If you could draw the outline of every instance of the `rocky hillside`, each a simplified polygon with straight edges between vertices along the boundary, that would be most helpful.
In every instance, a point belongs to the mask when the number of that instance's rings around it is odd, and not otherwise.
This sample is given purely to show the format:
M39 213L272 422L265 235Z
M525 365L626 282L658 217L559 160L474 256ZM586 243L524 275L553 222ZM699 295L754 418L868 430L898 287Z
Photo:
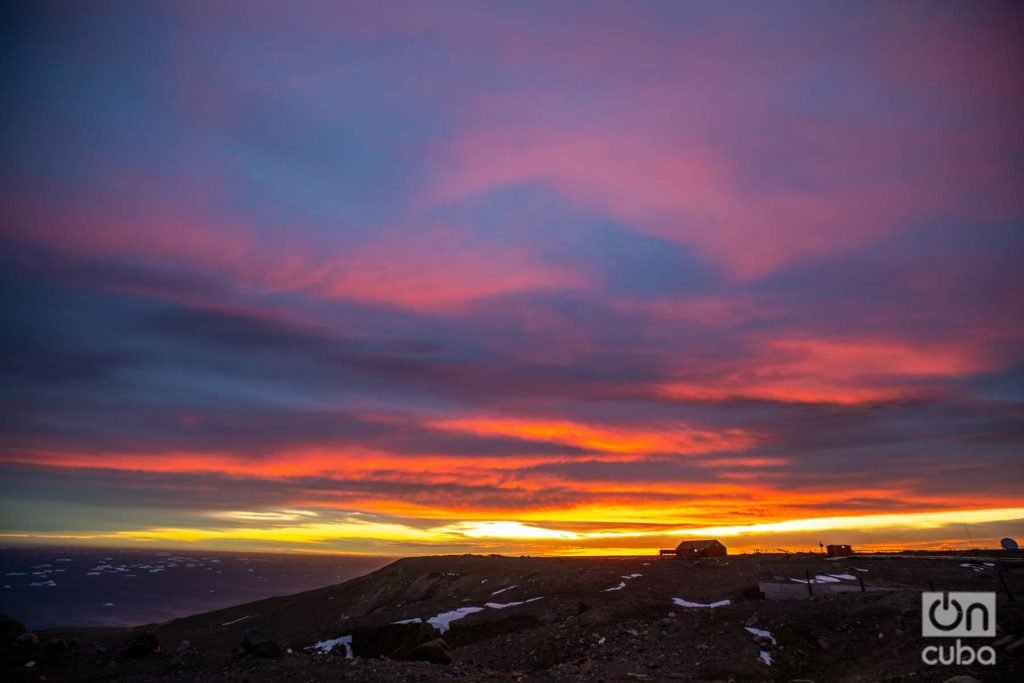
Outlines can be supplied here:
M275 598L132 630L79 630L20 635L16 625L9 625L4 654L8 680L89 680L178 681L231 680L374 681L495 680L577 681L690 680L942 681L960 673L983 681L1024 679L1024 575L1019 558L993 553L990 557L865 555L834 561L811 555L757 555L691 561L672 558L528 558L452 556L403 559L359 579L291 596ZM920 592L930 584L938 590L998 591L998 666L927 666L921 662ZM808 598L781 601L765 600L757 584L770 582L807 586L811 582ZM849 592L825 594L832 583L849 587ZM1019 598L1010 602L999 576Z

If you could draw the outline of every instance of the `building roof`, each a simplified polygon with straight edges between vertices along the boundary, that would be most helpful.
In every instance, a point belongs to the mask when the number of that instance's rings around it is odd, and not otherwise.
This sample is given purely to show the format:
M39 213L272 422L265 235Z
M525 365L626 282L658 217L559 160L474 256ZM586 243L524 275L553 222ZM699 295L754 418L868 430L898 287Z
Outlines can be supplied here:
M699 549L710 547L716 544L722 545L717 539L712 539L710 540L700 540L684 541L680 543L678 547L696 548Z

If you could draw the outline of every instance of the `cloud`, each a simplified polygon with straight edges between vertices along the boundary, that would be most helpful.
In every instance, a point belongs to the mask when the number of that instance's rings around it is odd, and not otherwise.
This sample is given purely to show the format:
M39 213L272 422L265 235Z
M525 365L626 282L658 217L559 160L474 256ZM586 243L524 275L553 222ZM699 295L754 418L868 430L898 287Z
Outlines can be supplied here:
M795 7L771 3L726 11L715 5L552 5L389 7L255 2L244 15L205 5L19 8L10 16L5 95L0 240L0 326L0 453L14 532L117 532L117 513L136 521L116 539L287 546L289 533L317 547L352 547L552 549L629 548L589 534L737 526L861 515L1015 507L1021 431L1021 165L1020 11L1006 7ZM467 538L451 529L479 529L563 534L557 538ZM949 524L891 536L907 543L949 541Z

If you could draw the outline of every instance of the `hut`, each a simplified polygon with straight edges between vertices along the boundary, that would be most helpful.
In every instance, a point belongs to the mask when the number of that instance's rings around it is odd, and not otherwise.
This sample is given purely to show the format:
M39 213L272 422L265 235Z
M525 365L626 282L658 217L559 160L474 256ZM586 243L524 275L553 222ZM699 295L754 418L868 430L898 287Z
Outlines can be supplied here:
M727 555L727 547L717 540L707 540L684 541L679 544L676 549L676 554L680 557L692 558L715 557L723 557Z
M826 546L827 557L844 557L853 555L853 551L851 546L846 544L832 544Z

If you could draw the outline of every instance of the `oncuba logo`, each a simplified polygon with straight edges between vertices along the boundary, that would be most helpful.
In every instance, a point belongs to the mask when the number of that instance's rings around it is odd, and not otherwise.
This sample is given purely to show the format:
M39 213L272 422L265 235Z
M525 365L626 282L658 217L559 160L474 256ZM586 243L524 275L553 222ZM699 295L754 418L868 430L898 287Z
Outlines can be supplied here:
M969 665L973 664L992 665L996 663L995 650L990 646L973 647L962 643L960 637L994 637L996 633L996 594L989 592L923 592L922 597L922 636L928 638L940 637L957 639L954 644L931 645L922 649L922 661L928 665L945 664Z

